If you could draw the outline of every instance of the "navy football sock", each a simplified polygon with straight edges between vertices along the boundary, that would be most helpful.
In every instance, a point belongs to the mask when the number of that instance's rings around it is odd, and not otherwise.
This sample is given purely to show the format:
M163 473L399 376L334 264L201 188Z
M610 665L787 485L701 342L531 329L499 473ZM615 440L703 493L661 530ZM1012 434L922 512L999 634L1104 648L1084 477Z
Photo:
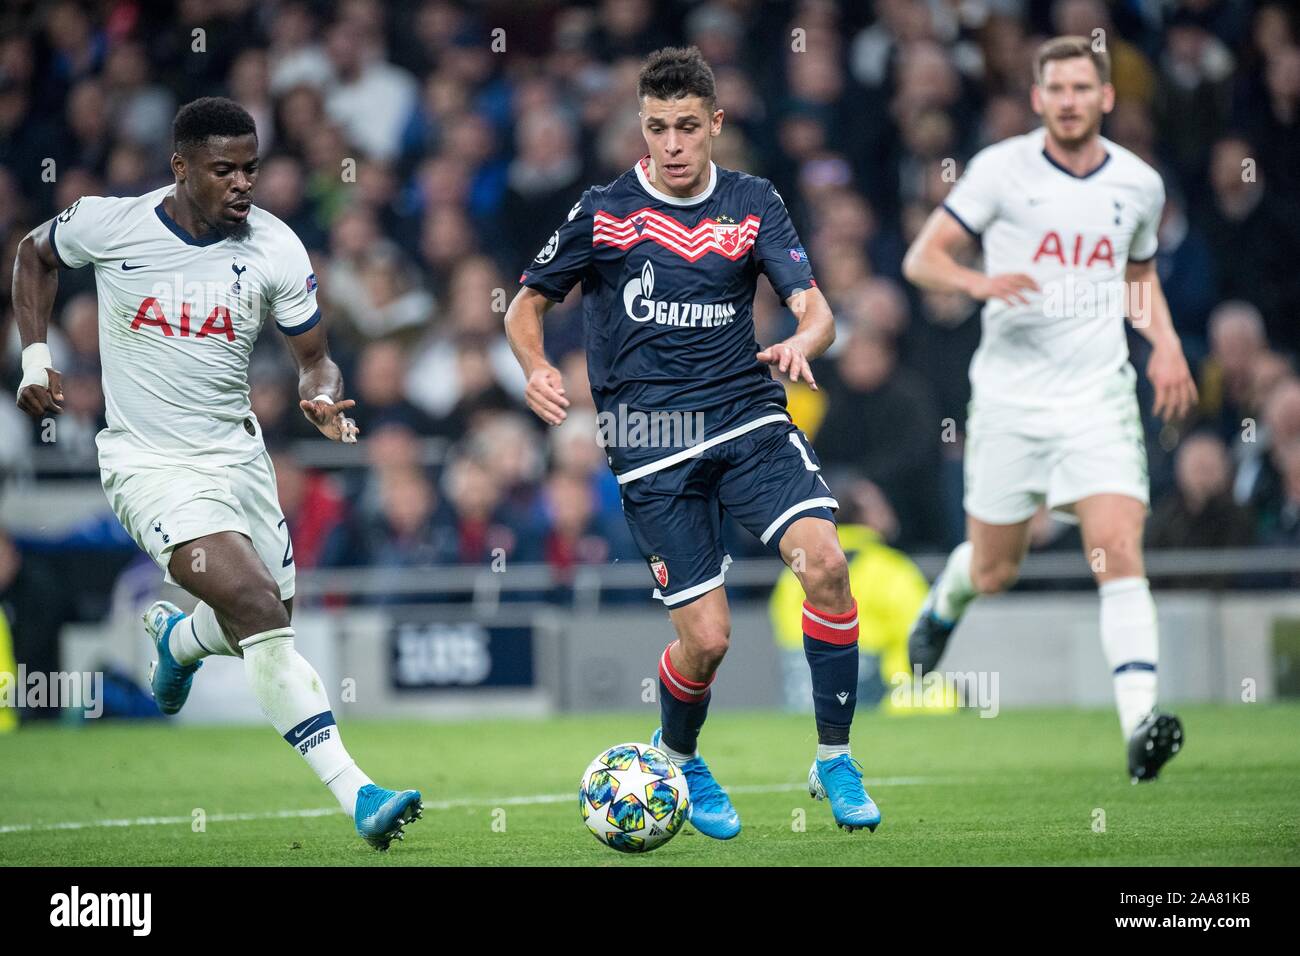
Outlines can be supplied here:
M681 754L692 755L696 753L699 734L707 715L712 679L705 681L694 681L683 676L673 667L667 647L661 656L659 668L662 733L662 743L670 749Z
M815 716L819 745L847 745L856 704L858 677L858 620L856 600L849 611L837 614L820 611L805 601L803 607L804 648L811 672Z

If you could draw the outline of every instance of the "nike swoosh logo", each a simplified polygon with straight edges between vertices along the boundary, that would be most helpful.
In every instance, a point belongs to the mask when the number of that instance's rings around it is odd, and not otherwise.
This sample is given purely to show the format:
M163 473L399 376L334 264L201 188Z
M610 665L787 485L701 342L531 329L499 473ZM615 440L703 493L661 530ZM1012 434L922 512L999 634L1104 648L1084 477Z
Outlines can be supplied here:
M307 733L311 732L317 721L313 720L307 727L300 731L294 732L295 739L300 739Z
M145 264L133 266L128 265L128 263L124 261L121 267L123 271L133 271L147 266Z

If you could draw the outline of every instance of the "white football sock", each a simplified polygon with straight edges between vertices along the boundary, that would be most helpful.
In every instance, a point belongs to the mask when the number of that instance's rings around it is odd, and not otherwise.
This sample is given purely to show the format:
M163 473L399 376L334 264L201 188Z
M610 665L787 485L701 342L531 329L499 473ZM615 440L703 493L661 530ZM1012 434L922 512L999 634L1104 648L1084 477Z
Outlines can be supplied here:
M357 792L361 787L372 782L357 766L344 747L320 678L310 663L295 650L291 626L263 632L241 640L246 674L252 692L271 724L305 759L350 816L354 815Z
M946 624L954 624L960 619L967 606L977 595L971 579L971 565L973 546L969 541L965 541L952 551L943 571L934 584L933 615Z
M209 656L238 656L226 638L213 609L204 602L199 602L192 614L177 623L169 634L168 645L171 653L178 663L187 665Z
M817 760L822 761L830 759L837 756L851 753L850 748L847 744L841 745L837 744L831 745L827 745L819 744L817 748Z
M1100 622L1103 649L1113 676L1117 707L1124 739L1129 738L1145 716L1155 708L1157 693L1158 632L1155 607L1146 578L1129 577L1107 581L1099 586L1101 609Z
M670 748L661 739L657 749L658 749L668 756L670 760L680 768L685 763L693 759L697 754L683 754Z

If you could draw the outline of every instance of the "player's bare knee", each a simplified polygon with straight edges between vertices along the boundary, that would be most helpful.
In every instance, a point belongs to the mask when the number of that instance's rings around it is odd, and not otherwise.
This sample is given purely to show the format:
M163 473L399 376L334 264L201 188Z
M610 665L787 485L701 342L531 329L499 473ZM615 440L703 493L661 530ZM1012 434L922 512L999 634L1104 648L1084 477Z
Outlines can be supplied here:
M837 541L832 541L810 550L803 570L799 577L810 602L815 606L827 609L835 609L851 600L847 559Z
M255 586L241 590L235 598L233 606L226 614L237 632L243 637L260 632L289 626L290 620L288 612L280 597L278 589L273 584L266 586Z
M695 668L710 673L719 666L729 647L729 628L718 624L694 628L681 637L682 646Z
M1137 577L1144 575L1142 555L1140 544L1130 535L1100 538L1089 547L1088 559L1095 578L1100 582L1114 578Z
M973 564L971 568L971 582L978 593L986 595L999 593L1007 590L1014 585L1018 577L1019 568L1017 564L1009 562L990 562L981 564Z
M696 650L706 666L715 667L722 661L729 647L729 634L726 630L716 629L708 629L696 639Z

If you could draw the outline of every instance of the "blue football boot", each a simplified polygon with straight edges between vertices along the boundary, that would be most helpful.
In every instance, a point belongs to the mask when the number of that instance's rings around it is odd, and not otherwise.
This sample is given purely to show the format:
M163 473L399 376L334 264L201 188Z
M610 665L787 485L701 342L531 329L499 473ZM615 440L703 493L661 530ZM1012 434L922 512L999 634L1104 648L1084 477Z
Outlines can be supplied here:
M810 770L808 781L810 795L819 800L829 799L836 824L849 833L864 827L873 832L882 820L880 810L867 794L862 784L861 765L847 753L825 760L816 760Z
M372 846L382 851L387 850L393 838L401 841L404 837L404 826L422 817L423 806L420 792L416 790L392 791L368 783L359 790L354 815L357 832Z
M201 661L188 665L181 665L173 658L169 648L169 636L176 624L187 616L174 604L161 600L155 602L145 611L143 618L147 633L156 647L157 657L150 667L149 681L154 698L161 712L167 715L173 715L180 711L188 698L194 673L203 665Z
M697 755L679 767L687 781L690 803L689 820L696 830L707 836L721 840L731 839L740 833L741 825L738 814L726 793L716 781L704 760ZM659 748L663 729L657 728L651 738L651 747Z

